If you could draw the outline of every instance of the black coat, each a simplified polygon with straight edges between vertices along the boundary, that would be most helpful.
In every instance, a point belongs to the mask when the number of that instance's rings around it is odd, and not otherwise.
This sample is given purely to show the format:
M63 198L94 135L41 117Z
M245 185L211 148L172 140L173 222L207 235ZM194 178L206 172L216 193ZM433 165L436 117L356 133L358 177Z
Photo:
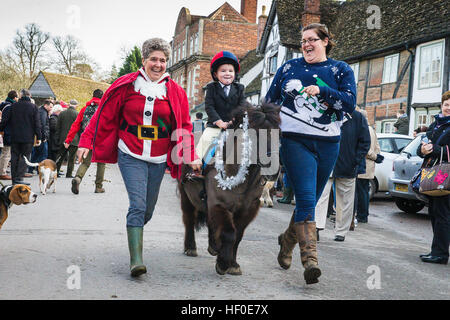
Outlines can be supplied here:
M341 130L341 135L339 155L333 172L333 177L340 178L355 178L359 173L365 173L365 168L363 172L357 168L363 163L370 148L371 140L367 121L361 113L355 110L351 115L351 117L345 116L349 119L343 123Z
M41 140L41 125L38 112L38 109L35 104L31 103L30 97L23 97L17 102L10 106L11 109L9 113L2 117L0 124L0 131L4 131L7 124L11 134L11 143L33 143L36 135L37 140Z
M10 146L11 144L11 135L10 130L8 125L5 125L3 131L3 141L5 146ZM9 113L11 112L11 108L12 104L10 103L5 105L4 104L2 111L2 118L6 118L9 117Z
M58 138L56 132L57 129L58 115L54 114L52 114L49 119L49 126L50 134L48 146L49 150L56 152L59 150L59 146L57 138Z
M49 117L48 111L46 110L44 106L40 106L38 110L40 119L41 127L41 134L43 141L48 141L50 137Z
M205 110L208 116L207 127L213 127L218 128L213 123L218 120L223 120L221 121L227 122L231 120L231 114L232 110L245 103L245 99L244 94L244 85L234 82L231 84L231 88L228 96L225 95L224 90L221 85L217 80L208 84L206 89L205 106Z
M441 148L444 147L443 152L443 161L450 161L447 158L447 150L444 146L448 146L450 150L450 117L440 118L439 115L435 115L435 121L429 127L427 131L426 135L429 140L433 145L433 152L425 156L422 154L421 149L422 144L420 144L417 150L417 155L425 159L424 162L430 166L437 160L440 161L441 152ZM438 127L438 123L440 124Z

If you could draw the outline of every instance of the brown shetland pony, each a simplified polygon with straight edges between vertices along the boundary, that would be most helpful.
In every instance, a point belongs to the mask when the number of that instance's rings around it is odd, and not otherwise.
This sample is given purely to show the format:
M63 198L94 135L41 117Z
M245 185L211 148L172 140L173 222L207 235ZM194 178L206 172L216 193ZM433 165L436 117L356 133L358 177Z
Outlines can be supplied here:
M264 166L260 164L258 155L257 163L249 166L247 175L244 181L230 190L220 188L215 178L217 171L213 165L208 165L204 171L204 179L193 178L186 174L190 170L188 166L184 166L179 186L183 216L185 228L184 253L189 256L197 256L197 251L195 239L195 229L199 230L201 226L207 224L209 243L208 251L212 256L217 256L216 270L220 275L227 274L238 275L242 274L240 267L236 260L237 251L245 229L256 216L260 207L260 199L265 182L270 179L261 175L261 170ZM238 128L242 123L246 111L248 115L250 129L256 129L256 139L260 137L258 129L268 129L268 146L271 146L270 137L273 129L279 129L280 119L279 115L280 107L273 105L265 104L259 107L253 107L249 105L241 107L233 113L234 128ZM228 177L236 175L240 164L229 164L225 154L223 158L225 162L224 169ZM252 141L252 146L259 147L259 141ZM237 149L242 147L234 142L235 154ZM277 154L278 149L272 151Z

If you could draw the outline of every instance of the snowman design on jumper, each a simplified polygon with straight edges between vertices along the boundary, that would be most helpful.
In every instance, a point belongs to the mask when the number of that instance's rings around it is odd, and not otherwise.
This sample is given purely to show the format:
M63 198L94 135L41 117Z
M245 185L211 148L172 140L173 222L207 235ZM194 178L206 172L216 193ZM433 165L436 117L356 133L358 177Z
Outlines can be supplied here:
M326 102L318 96L310 96L305 93L301 93L304 87L300 79L293 79L288 81L284 90L285 95L283 103L284 106L289 106L289 104L293 104L295 111L290 108L288 108L290 112L286 112L286 109L284 113L310 126L325 131L329 130L324 126L336 121L337 117L335 110L333 108L329 108ZM312 76L316 79L316 85L321 86L328 86L325 82L316 75Z

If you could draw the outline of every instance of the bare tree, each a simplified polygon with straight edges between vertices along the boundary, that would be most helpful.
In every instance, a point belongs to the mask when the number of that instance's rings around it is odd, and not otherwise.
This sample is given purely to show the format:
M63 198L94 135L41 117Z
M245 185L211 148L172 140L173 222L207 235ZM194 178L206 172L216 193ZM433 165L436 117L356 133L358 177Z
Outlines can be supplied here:
M13 41L13 46L15 54L22 69L25 74L28 70L28 75L31 79L35 75L36 67L39 66L39 61L38 59L41 52L45 43L49 40L51 34L41 31L39 26L34 23L25 25L25 31L21 31L17 30L16 35Z
M85 54L81 50L81 46L79 40L70 35L64 37L60 37L60 36L53 38L53 44L58 54L59 58L60 65L64 66L62 69L70 75L74 75L75 71L75 66L81 63L86 59Z

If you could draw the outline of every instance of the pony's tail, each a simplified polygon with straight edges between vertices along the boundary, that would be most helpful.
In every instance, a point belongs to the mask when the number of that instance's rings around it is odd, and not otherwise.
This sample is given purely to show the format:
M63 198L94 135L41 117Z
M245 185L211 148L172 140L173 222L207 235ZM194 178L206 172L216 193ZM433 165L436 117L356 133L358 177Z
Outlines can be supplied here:
M206 213L202 211L198 211L197 213L197 217L195 225L195 229L198 231L203 227L207 225L207 215Z

